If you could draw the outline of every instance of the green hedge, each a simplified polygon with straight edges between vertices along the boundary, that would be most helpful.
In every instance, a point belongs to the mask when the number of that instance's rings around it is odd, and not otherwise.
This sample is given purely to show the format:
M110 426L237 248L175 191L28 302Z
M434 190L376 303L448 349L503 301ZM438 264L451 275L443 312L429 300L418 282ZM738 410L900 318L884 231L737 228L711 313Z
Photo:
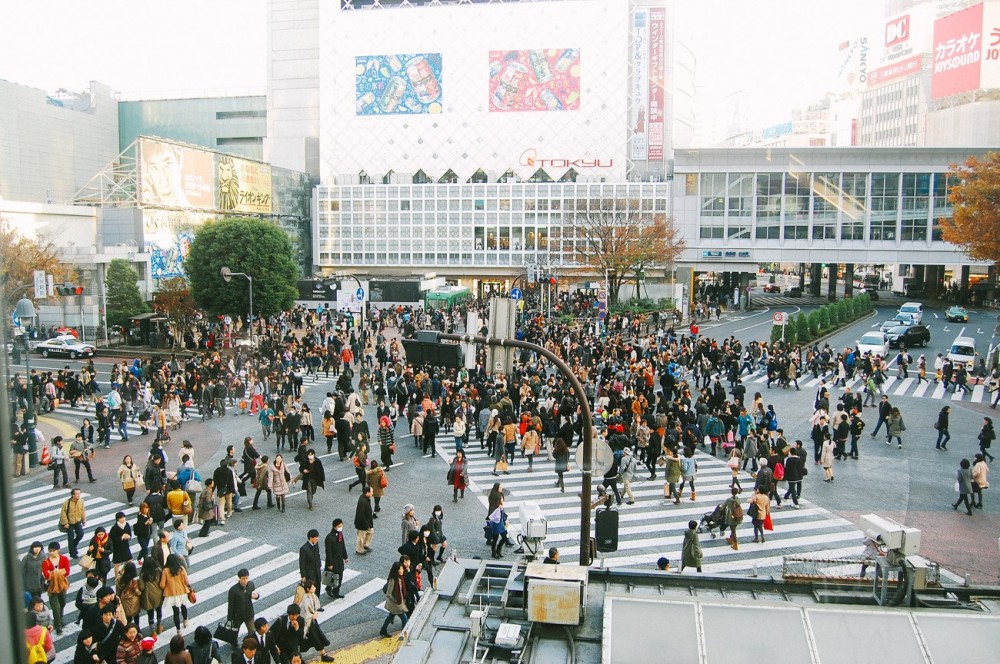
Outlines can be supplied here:
M620 315L624 314L633 315L647 313L651 313L655 311L672 311L675 307L673 298L660 298L655 301L649 298L639 298L611 306L609 309L610 314L615 315Z
M832 304L825 305L807 315L803 312L790 318L784 332L784 339L787 344L805 344L847 325L871 312L874 309L870 298L866 293L852 298L839 300ZM773 325L770 338L772 342L780 340L782 336L782 326Z

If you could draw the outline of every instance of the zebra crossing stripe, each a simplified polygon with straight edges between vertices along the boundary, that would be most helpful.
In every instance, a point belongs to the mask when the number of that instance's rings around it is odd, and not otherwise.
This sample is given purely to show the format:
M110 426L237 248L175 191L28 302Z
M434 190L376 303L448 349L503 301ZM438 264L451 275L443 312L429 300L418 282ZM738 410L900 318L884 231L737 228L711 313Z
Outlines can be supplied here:
M976 403L982 403L985 391L985 385L979 384L975 386L974 385L971 400Z
M881 387L883 393L888 394L890 388L897 380L897 376L889 376L886 380Z
M893 394L897 396L904 395L916 378L908 377L901 382L900 385Z
M938 400L942 398L945 392L945 387L944 383L939 383L931 397L933 399Z
M925 380L920 383L912 395L914 397L923 397L926 391L930 385L930 381Z

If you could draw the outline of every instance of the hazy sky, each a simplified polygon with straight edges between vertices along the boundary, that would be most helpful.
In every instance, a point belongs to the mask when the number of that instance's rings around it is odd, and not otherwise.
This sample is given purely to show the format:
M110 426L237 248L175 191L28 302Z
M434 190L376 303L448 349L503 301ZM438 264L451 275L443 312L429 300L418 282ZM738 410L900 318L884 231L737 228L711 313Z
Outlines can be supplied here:
M98 80L127 95L163 93L172 96L253 88L261 92L265 84L265 0L174 0L168 3L137 0L39 0L5 3L0 24L0 78L50 91L61 87L82 91L90 80ZM730 95L741 89L753 91L757 102L744 112L752 122L767 123L785 120L791 108L808 104L834 88L838 60L837 45L878 21L883 12L880 0L843 0L833 3L810 0L674 0L677 36L694 48L697 59L700 107L725 121L732 117Z

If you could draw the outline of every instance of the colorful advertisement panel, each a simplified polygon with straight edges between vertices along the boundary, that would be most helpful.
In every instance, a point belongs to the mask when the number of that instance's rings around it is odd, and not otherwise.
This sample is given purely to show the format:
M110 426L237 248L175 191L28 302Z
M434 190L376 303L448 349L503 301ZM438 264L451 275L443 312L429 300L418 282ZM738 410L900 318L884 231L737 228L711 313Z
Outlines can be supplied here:
M648 146L647 153L649 161L661 161L663 157L665 109L665 56L664 51L666 11L662 8L650 9L649 51L648 116Z
M944 17L934 23L933 56L933 65L931 85L931 98L938 99L980 88L980 80L982 52L983 5L980 4Z
M645 160L647 152L646 109L648 103L649 49L648 11L644 9L636 9L633 15L633 44L632 49L631 108L629 122L632 132L630 140L630 160Z
M271 190L271 169L269 165L251 162L225 155L218 155L219 210L227 211L271 214L272 210Z
M196 209L213 209L215 205L212 153L171 143L142 138L139 141L140 177L140 205Z
M874 87L902 78L915 74L921 71L922 67L922 55L917 55L906 59L894 62L891 64L871 71L868 76L868 88Z
M437 114L442 112L442 58L440 53L422 53L361 56L356 57L355 83L356 99L356 116L382 115Z
M151 277L156 280L185 276L183 264L188 254L197 229L215 217L210 214L178 210L145 210L143 214L143 224L144 250L150 254Z
M557 111L578 110L580 106L580 50L576 48L560 48L511 51L489 51L489 111L494 112L544 111Z

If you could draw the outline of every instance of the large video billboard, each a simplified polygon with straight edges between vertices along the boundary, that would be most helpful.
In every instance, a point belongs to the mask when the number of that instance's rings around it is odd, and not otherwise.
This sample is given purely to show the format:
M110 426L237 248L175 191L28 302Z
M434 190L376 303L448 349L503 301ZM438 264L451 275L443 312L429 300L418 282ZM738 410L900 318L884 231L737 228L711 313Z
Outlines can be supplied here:
M979 4L936 20L934 27L933 52L933 65L931 85L931 99L937 99L974 90L979 88L982 59L983 25L983 5Z
M411 54L369 55L355 57L355 92L356 114L360 116L380 115L431 114L441 113L442 107L442 58L440 53L419 53Z
M215 209L213 167L213 153L186 147L177 144L141 138L139 142L140 177L140 203L145 206L172 207L190 209Z
M576 48L538 49L529 50L489 51L489 108L491 112L541 111L577 110L580 106L580 50Z

